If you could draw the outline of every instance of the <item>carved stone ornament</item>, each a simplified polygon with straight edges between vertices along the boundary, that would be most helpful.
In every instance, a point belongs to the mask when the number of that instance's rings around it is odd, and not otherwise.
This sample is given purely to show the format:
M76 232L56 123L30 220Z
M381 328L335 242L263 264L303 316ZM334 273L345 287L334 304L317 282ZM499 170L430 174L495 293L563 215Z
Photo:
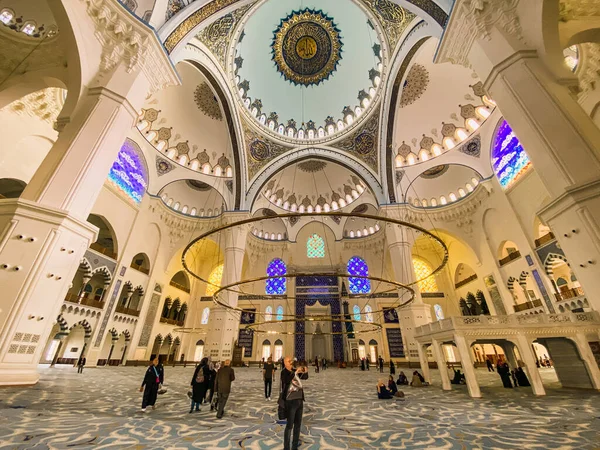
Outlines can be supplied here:
M517 11L518 0L457 0L454 7L436 58L436 62L450 62L468 67L469 63L467 57L476 38L489 40L492 28L497 25L507 33L516 36L519 40L523 40L522 30Z
M148 95L172 85L179 85L179 79L162 45L151 28L137 19L115 0L79 0L86 4L87 10L95 25L95 35L101 44L103 49L101 57L101 73L107 73L119 64L124 63L128 74L140 68L149 80L150 84Z

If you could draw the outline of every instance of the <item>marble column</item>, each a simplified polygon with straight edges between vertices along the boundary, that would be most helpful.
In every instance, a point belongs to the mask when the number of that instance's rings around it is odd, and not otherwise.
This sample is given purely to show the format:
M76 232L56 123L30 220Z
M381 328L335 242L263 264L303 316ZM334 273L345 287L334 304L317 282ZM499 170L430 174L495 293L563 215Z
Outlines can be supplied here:
M469 344L464 336L454 335L454 341L459 353L466 382L470 397L479 398L482 396L475 372L474 364L472 358L472 353Z
M450 380L443 351L441 343L435 340L432 340L432 348L434 357L436 360L440 374L442 385L442 390L450 390L452 389Z
M205 344L207 351L207 356L211 356L214 361L221 361L232 358L234 342L238 339L238 334L240 317L238 313L224 307L214 306L211 310ZM244 259L247 230L246 226L239 226L222 232L225 238L224 259L224 267L221 287L241 280L242 274L242 267ZM237 307L238 301L238 293L229 291L222 291L220 300L232 307ZM226 222L233 222L245 218L247 214L227 213Z
M572 339L575 343L580 357L584 363L588 373L592 387L596 390L600 390L600 369L589 345L588 340L585 334L579 333Z
M419 359L422 373L424 378L426 382L431 383L429 364L427 354L427 345L418 344Z
M3 289L0 309L0 385L34 384L38 381L37 366L52 327L52 318L56 317L72 279L87 248L96 239L97 229L86 220L106 179L108 172L137 117L137 112L153 89L179 83L176 72L153 30L135 18L119 5L105 2L102 11L87 2L60 2L64 7L76 9L73 16L80 20L77 29L78 34L83 27L93 26L86 38L72 47L74 53L81 51L81 69L87 71L78 88L71 86L65 106L75 104L69 117L58 117L60 135L19 199L3 200L0 204L0 283ZM20 345L20 335L34 335L36 344L30 344L27 353L16 353L15 348ZM83 51L83 47L93 43L93 49ZM135 33L135 45L129 46ZM118 22L120 32L114 31Z
M532 345L532 340L523 335L518 335L515 343L519 350L520 355L524 364L525 364L528 376L534 395L541 396L546 395L546 394L542 379L536 364L536 358L533 352Z
M522 144L545 188L550 200L536 213L553 231L573 270L594 309L600 309L600 279L597 275L600 256L600 130L577 101L570 88L577 86L577 78L563 63L562 50L556 41L551 40L551 33L558 33L558 2L549 2L542 7L533 6L531 2L497 2L473 2L469 0L457 0L436 56L436 62L453 62L471 66L484 81L484 88L500 109ZM529 27L532 22L540 25L536 27Z

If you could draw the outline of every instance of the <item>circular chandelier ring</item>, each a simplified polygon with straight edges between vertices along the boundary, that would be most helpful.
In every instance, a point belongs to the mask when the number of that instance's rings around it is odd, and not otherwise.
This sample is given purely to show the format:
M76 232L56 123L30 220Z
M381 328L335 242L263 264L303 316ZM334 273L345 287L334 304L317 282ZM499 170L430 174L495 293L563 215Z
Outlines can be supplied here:
M381 282L393 285L395 287L385 292L388 292L395 289L404 289L410 292L411 296L400 304L395 303L383 309L370 311L371 314L381 314L390 309L397 309L405 306L412 302L415 298L415 291L409 286L393 281L374 276L357 276L345 274L319 273L297 273L274 276L266 276L243 280L221 287L214 293L213 298L214 303L226 309L240 313L249 311L246 309L232 306L220 300L219 296L223 292L227 291L239 294L241 292L231 289L241 285L264 280L278 278L295 278L299 276L334 276L344 278L358 278ZM355 298L376 298L377 294L360 294L352 297ZM264 316L268 313L260 311L252 313L260 316ZM281 317L300 317L292 314L285 314ZM269 299L270 297L265 295Z
M258 334L277 335L310 335L329 336L353 334L365 334L380 331L384 326L380 323L370 322L362 320L344 318L342 314L340 319L336 319L330 316L303 316L296 319L286 319L275 321L269 321L257 322L247 325L243 328L249 332ZM279 332L272 330L265 330L260 328L270 324L293 323L305 323L312 321L338 323L348 323L366 325L371 328L363 330L355 330L351 331L343 330L339 332L322 332L318 333L314 332L283 331Z
M441 271L447 263L449 255L447 247L443 240L427 230L419 226L400 220L371 214L367 214L340 212L330 212L328 213L287 213L266 217L253 217L225 224L207 231L191 241L184 250L182 256L182 264L185 270L195 278L209 285L219 288L219 286L199 276L189 268L186 260L186 256L193 246L198 242L220 232L236 227L265 220L280 219L296 217L348 217L373 220L406 227L417 231L431 238L440 244L444 251L444 255L441 263L426 276L402 286L411 286L421 282Z

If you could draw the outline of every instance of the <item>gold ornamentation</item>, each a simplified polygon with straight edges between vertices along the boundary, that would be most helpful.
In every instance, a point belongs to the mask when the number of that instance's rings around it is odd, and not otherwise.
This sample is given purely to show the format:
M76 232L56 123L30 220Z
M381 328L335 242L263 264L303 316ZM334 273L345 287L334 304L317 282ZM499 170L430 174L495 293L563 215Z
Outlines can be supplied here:
M394 3L389 0L362 0L373 12L377 17L382 25L390 44L390 48L393 50L398 43L404 32L416 15Z
M370 118L352 135L332 145L334 147L349 152L369 165L373 170L378 171L378 142L379 108L372 113Z
M219 103L209 85L205 82L198 85L194 93L194 100L199 109L207 116L215 120L221 121L223 119Z
M340 31L336 26L331 18L322 12L307 8L301 11L294 11L280 22L279 27L275 30L272 46L273 59L279 72L289 81L296 85L317 85L328 78L336 69L341 57L342 43L340 37Z
M402 108L407 106L413 103L421 97L427 88L429 81L429 75L427 69L423 66L419 64L414 64L411 68L406 78L406 81L402 91L402 94L399 106Z
M271 141L259 134L253 131L243 118L242 125L244 136L247 159L248 175L250 180L273 158L290 150L290 148Z

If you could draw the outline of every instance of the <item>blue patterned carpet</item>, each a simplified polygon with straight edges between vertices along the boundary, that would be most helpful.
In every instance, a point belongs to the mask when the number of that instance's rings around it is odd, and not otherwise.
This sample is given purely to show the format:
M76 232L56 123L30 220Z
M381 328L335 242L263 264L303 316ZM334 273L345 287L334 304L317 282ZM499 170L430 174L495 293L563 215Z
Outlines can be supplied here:
M357 369L331 369L318 375L312 372L306 386L302 449L387 449L600 449L600 395L593 392L561 389L547 382L548 396L539 398L533 396L530 388L502 389L498 375L478 370L484 399L470 400L464 385L447 394L437 386L417 389L405 388L406 398L402 401L376 399L374 387L379 376L375 371L361 372ZM276 402L265 402L259 369L236 369L236 380L224 418L218 421L205 405L202 412L190 414L186 391L194 368L166 368L167 394L159 397L158 409L148 414L139 413L141 394L137 391L145 368L90 368L78 376L74 368L43 369L40 383L33 387L0 389L0 449L99 449L108 448L131 449L220 449L225 448L282 449L283 426L276 424ZM553 370L547 369L541 372L547 381L554 377ZM434 371L434 383L439 375Z

